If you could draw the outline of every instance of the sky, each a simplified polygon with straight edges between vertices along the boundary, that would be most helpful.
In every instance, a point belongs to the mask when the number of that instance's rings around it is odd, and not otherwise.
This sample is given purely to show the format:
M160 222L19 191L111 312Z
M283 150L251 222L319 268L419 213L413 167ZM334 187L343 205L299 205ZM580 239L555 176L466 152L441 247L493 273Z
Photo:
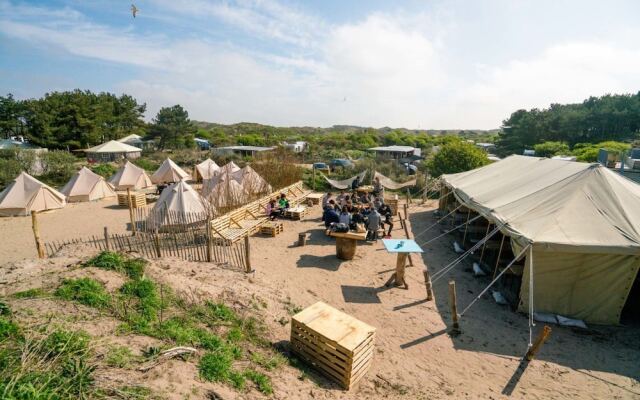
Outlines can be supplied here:
M139 11L133 19L130 0L60 0L38 1L0 0L0 94L12 93L16 98L36 98L52 91L83 89L129 94L147 105L146 119L150 121L161 107L179 104L187 109L192 119L222 123L252 122L282 126L315 126L350 125L420 129L494 129L518 109L543 108L553 103L579 102L591 96L640 92L640 1L484 0L450 1L428 0L416 1L346 0L298 1L276 0L133 0Z

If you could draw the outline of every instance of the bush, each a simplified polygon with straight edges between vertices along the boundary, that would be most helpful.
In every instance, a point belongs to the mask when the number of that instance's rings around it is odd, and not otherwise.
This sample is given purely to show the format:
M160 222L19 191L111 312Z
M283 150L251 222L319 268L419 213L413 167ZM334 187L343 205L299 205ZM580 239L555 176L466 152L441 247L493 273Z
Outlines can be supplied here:
M42 174L40 179L54 186L59 186L66 183L76 171L76 167L75 164L77 160L72 154L61 150L54 150L42 154L41 160L42 168Z
M107 178L111 177L113 175L117 172L117 168L114 165L106 163L108 164L98 164L92 167L91 170L95 173L101 176L106 179Z
M4 159L0 158L0 190L4 189L7 186L19 175L22 170L21 166L19 162L13 159Z
M440 149L427 163L427 167L430 173L433 177L437 177L443 174L448 174L462 172L474 169L480 167L489 163L486 153L482 150L477 148L472 144L465 142L455 141L443 145Z
M550 157L558 155L567 155L570 153L568 145L560 142L549 141L538 144L534 146L535 155L539 157Z
M263 374L256 371L251 370L247 370L245 373L246 378L250 379L251 381L255 383L259 391L266 395L269 395L273 393L273 390L270 378Z
M42 355L48 358L60 357L65 358L85 355L89 350L89 343L90 339L89 335L82 331L76 331L56 330L49 334L43 342L41 348Z
M150 322L154 320L162 306L155 284L151 280L145 279L141 279L137 280L133 280L126 283L119 289L121 293L130 299L135 299L134 307L140 318L144 321Z
M0 340L4 339L11 336L17 336L19 333L19 329L17 325L12 321L3 317L0 317Z
M230 375L233 361L233 357L227 352L207 352L201 359L198 365L200 376L207 381L216 382L224 382L228 380Z
M577 161L586 162L596 162L598 155L600 149L604 149L610 152L617 153L631 149L631 145L627 143L612 141L607 141L595 144L583 143L576 144L573 149L573 155L577 156Z
M109 348L107 353L105 357L105 363L110 366L120 368L125 368L129 367L134 357L131 349L125 346L114 346Z
M13 293L12 297L19 299L24 299L41 297L47 294L46 293L42 288L33 288L27 290L14 293Z
M123 255L116 252L104 251L86 262L84 266L91 266L107 270L112 270L121 273L123 273L132 279L142 279L147 262L147 261L141 258L132 259L128 259Z
M160 163L143 157L133 160L133 163L139 167L147 171L151 172L155 172L158 168L160 165Z
M61 286L56 290L55 295L66 300L72 300L91 307L100 308L106 308L110 303L110 297L101 283L89 278L81 278L79 279L74 279L64 280Z

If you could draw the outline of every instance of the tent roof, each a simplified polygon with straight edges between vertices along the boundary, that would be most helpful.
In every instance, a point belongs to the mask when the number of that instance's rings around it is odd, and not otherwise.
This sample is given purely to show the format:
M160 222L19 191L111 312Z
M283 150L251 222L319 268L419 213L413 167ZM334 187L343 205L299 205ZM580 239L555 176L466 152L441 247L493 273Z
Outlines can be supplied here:
M232 173L231 176L232 178L242 185L243 189L250 194L267 193L272 191L272 188L265 179L261 176L253 169L248 165L243 168L239 170Z
M240 170L240 166L239 168L233 161L231 161L222 167L221 168L220 173L225 173L230 174L232 173Z
M191 179L190 175L181 168L174 162L168 157L161 165L158 169L151 177L151 181L156 184L161 183L169 183L178 182L183 179Z
M455 196L464 204L500 224L505 224L503 228L521 246L532 243L546 250L592 253L640 254L640 186L600 165L514 155L484 167L462 173L443 176L444 181L454 189Z
M22 172L11 184L0 193L0 209L24 209L28 212L33 211L43 211L49 209L63 208L66 203L64 195L56 190L34 178L25 172Z
M140 189L152 186L153 185L145 170L126 160L126 162L108 181L118 189L127 187L136 189Z
M206 213L209 206L208 202L204 199L189 185L184 180L169 186L163 190L153 209L155 211L163 209L177 212L182 214L195 213Z
M93 147L84 151L87 153L120 153L141 152L142 149L114 140L112 140L107 142Z
M135 134L131 134L117 140L118 142L125 143L129 141L141 141L142 137L142 136Z
M84 167L78 171L61 190L60 192L68 197L89 195L95 186L105 179L104 178L94 173L86 167Z
M221 169L214 161L209 158L199 164L195 165L198 172L203 179L209 179L216 173Z

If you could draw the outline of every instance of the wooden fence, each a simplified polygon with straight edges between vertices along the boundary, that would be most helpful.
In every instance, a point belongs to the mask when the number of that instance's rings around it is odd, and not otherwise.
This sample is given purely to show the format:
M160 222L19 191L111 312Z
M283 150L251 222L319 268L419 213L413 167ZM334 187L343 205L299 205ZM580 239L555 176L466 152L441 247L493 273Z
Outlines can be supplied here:
M139 231L135 235L107 233L106 227L104 236L93 236L62 241L54 241L45 243L45 247L48 257L52 256L66 245L81 244L91 245L99 250L106 250L135 253L150 259L159 259L165 257L176 257L188 261L211 262L224 264L247 271L251 271L249 255L249 243L248 236L245 240L233 244L216 242L211 240L204 226L200 229L193 227L189 230L180 225L180 229L167 232L147 232Z

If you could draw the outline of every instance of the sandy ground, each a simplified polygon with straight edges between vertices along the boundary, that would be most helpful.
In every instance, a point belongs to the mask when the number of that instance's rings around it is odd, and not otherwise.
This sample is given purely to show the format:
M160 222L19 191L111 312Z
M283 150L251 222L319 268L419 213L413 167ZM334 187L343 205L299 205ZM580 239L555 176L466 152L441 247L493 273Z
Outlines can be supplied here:
M154 278L167 281L186 293L192 293L199 298L222 297L234 299L244 308L257 296L268 304L265 319L271 329L271 340L275 343L288 341L290 326L276 323L292 304L304 307L321 300L358 318L377 328L376 351L373 366L356 391L344 392L317 374L303 381L293 368L287 367L274 378L275 399L372 399L393 398L416 399L464 398L511 399L640 399L640 328L592 327L586 332L552 325L553 332L535 360L527 364L521 361L528 344L527 318L493 302L488 296L477 302L461 321L463 333L455 338L449 335L450 315L447 299L447 279L456 279L459 307L465 307L488 283L487 278L477 279L469 271L470 263L462 264L434 285L436 301L426 302L422 268L425 261L434 273L455 258L450 238L443 238L429 245L422 257L414 257L415 267L407 269L408 290L382 287L395 267L395 256L388 254L380 243L359 245L355 260L342 262L336 259L334 241L323 234L319 207L315 207L309 218L301 222L285 221L285 231L275 238L252 236L252 263L257 272L250 276L207 265L167 259L154 264L150 272ZM123 227L129 216L126 210L103 209L106 204L92 203L42 216L47 225L62 224L64 229L43 228L43 235L62 238L76 237L78 233L99 234L105 224ZM60 257L49 260L12 262L0 267L0 294L51 283L56 273L96 250L76 248L62 251ZM103 372L106 380L136 380L162 388L168 397L177 399L191 392L191 398L204 398L207 388L215 387L220 394L225 388L197 381L193 364L173 361L149 376L128 376L112 371ZM12 247L33 243L28 219L1 220L0 260L9 261L32 255L34 251L18 251ZM411 207L411 231L419 232L434 221L428 207ZM94 335L110 330L113 322L98 324L89 317ZM142 337L115 338L140 347L150 340ZM294 246L299 232L309 232L309 239L305 247ZM257 398L259 394L251 393L238 397L226 389L227 398ZM99 276L105 282L118 278ZM393 235L401 237L398 225Z

